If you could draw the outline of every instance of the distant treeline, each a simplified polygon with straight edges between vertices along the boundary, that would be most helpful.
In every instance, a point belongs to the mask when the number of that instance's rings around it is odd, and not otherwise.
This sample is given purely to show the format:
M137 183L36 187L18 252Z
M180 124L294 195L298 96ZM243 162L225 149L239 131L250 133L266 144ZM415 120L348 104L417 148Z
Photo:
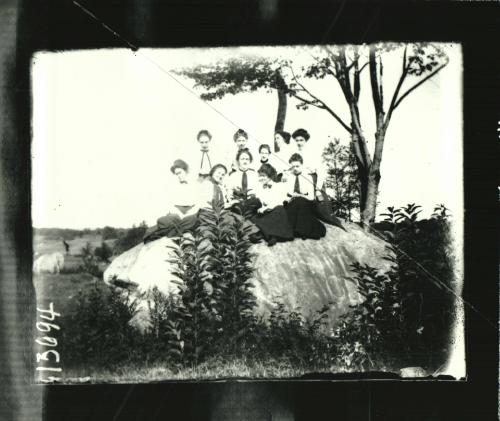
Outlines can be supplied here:
M78 237L97 235L102 236L102 240L113 239L117 239L124 236L129 230L139 228L145 229L146 225L143 221L137 228L135 225L131 228L118 228L107 226L100 228L85 228L80 230L76 229L60 228L33 228L34 235L41 235L49 239L58 239L71 240Z

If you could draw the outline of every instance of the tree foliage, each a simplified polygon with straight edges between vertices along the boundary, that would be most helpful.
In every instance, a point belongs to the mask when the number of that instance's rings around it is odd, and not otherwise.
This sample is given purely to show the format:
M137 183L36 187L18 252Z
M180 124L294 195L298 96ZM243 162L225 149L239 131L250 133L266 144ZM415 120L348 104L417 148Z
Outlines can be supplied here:
M333 208L336 215L352 222L353 214L359 206L359 186L358 173L355 158L349 147L340 143L340 139L336 138L332 141L330 141L323 152L323 159L326 165L327 171L327 175L325 181L325 187L328 189L332 199Z
M222 98L226 95L233 95L246 92L253 92L262 88L269 92L279 87L279 81L276 77L279 63L262 57L233 57L225 61L206 65L200 65L190 68L177 69L175 73L192 79L195 83L194 88L203 88L204 92L199 95L203 99L209 101Z
M113 247L113 252L117 255L122 253L141 243L143 240L144 235L147 229L147 224L143 221L138 227L134 226L131 228L126 230L120 234Z

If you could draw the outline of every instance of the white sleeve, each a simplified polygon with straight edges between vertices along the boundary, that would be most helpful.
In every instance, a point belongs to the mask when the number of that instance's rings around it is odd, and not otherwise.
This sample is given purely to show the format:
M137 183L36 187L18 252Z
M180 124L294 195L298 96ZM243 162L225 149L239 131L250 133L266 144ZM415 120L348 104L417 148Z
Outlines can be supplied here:
M204 180L198 184L196 188L198 200L197 204L199 208L211 207L213 196L213 191L214 187L211 181Z

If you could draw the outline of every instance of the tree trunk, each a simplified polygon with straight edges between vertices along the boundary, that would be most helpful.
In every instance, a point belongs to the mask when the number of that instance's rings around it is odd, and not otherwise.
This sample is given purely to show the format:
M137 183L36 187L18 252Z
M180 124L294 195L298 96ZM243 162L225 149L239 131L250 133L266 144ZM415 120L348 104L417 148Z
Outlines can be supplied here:
M363 227L369 227L375 220L379 185L381 176L380 173L380 167L385 137L385 130L381 124L375 135L376 139L375 149L372 163L370 166L367 176L366 183L367 187L366 194L366 200L363 208L362 209L362 216L361 220ZM383 122L383 115L381 114L378 119Z
M361 211L361 222L363 227L367 227L371 225L375 221L379 182L380 182L380 170L374 170L373 165L369 172L367 179L365 180L366 186L366 194L364 206Z
M351 150L355 158L357 166L359 195L360 197L359 201L361 222L363 223L363 216L367 204L368 188L368 179L371 163L369 159L367 160L359 144L365 141L362 134L358 134L354 126L353 125L351 137Z
M276 73L276 87L278 98L278 108L275 127L275 131L280 131L284 130L284 126L286 117L287 107L287 93L286 95L287 88L286 83L278 70ZM279 153L279 148L275 140L274 143L274 151Z

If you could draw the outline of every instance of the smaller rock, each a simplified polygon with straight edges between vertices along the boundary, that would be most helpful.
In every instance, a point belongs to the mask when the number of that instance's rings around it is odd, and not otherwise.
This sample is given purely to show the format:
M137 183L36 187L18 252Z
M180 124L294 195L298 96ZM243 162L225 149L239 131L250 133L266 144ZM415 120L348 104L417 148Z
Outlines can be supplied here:
M400 376L404 378L412 378L427 377L428 375L426 371L421 367L416 366L418 367L407 367L400 369Z

